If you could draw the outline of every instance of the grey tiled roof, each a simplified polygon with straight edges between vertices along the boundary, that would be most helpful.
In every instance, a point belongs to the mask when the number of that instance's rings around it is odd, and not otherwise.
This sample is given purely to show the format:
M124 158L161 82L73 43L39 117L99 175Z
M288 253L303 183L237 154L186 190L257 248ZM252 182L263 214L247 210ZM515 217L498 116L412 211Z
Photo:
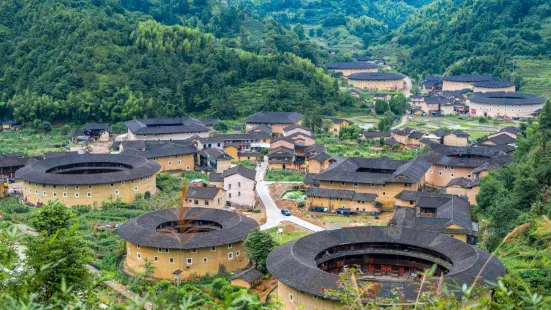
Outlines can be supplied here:
M471 102L487 104L514 105L524 105L541 104L545 103L546 99L540 96L532 94L521 93L515 92L487 92L483 93L479 92L475 92L469 99Z
M290 131L294 129L300 128L301 129L308 130L306 131L311 132L311 129L307 128L297 124L293 124L288 126L287 126L284 128L283 129L284 132Z
M367 139L379 138L384 137L389 137L391 136L390 132L372 131L365 131L361 134Z
M442 79L446 81L467 82L480 82L492 80L495 78L492 76L483 75L469 74L459 74L461 75L448 76L444 76Z
M210 173L209 176L209 181L212 182L223 182L224 180L222 174L223 173Z
M251 180L255 180L256 172L256 170L249 169L245 167L242 165L238 165L225 170L221 175L225 178L235 174L243 175L242 176Z
M189 187L187 193L186 198L210 199L214 199L218 193L222 190L221 188L213 187Z
M455 186L459 186L463 188L471 188L478 185L480 179L479 178L472 180L474 179L470 179L462 177L460 178L455 178L450 181L446 186L446 187Z
M373 158L358 158L350 157L332 166L328 169L313 177L313 179L323 181L348 182L370 184L382 184L395 182L404 183L414 183L418 182L428 169L429 163L422 159L404 160L391 160L387 157Z
M318 174L310 173L306 173L305 177L304 178L304 184L309 185L319 185L319 180L314 180L313 177Z
M506 127L499 130L499 132L506 132L514 134L516 134L521 130L517 127L511 126L507 127Z
M322 153L320 153L312 157L312 159L316 160L321 163L323 163L331 158L332 157L324 152Z
M489 81L484 81L475 83L474 85L475 87L492 88L499 88L510 87L515 85L513 82L497 80L487 80Z
M71 185L85 185L109 183L131 180L151 176L160 170L161 166L157 163L138 156L128 155L94 154L87 154L83 155L72 155L49 158L44 160L37 161L21 169L16 172L16 178L30 182L34 182L42 184ZM112 172L86 174L81 173L67 174L48 172L51 170L63 166L69 166L77 164L83 164L101 167L106 163L115 165Z
M443 166L447 166L471 168L476 168L489 163L491 166L507 164L510 160L510 156L506 153L495 148L477 147L457 147L438 144L431 145L432 150L426 153L421 157L430 163Z
M392 137L391 137L387 139L383 142L387 145L392 146L392 147L401 144L397 141Z
M132 140L128 141L123 141L122 144L124 151L119 154L127 154L141 156L149 159L154 158L172 156L191 154L197 153L197 150L194 144L184 141L149 141Z
M133 244L156 248L183 249L191 249L225 245L243 241L251 230L259 226L257 222L250 218L231 212L223 210L210 208L182 208L178 209L166 209L152 212L129 220L117 228L117 231L123 239ZM194 233L175 233L157 232L157 227L162 224L179 220L188 221L205 221L214 222L221 225L221 229L208 232Z
M229 160L233 159L233 157L222 150L221 150L217 148L205 148L200 151L201 155L209 157L215 160Z
M271 134L272 133L272 129L271 127L264 124L263 124L253 127L250 131L249 129L248 133L253 133L256 131L254 130L259 130L265 133Z
M267 267L271 274L282 283L306 293L326 298L324 292L329 289L337 289L339 275L323 271L317 266L316 257L327 249L342 245L360 243L380 243L397 244L413 246L436 252L448 258L452 262L449 272L444 275L444 280L451 292L458 296L462 295L460 288L462 284L471 285L480 271L483 279L496 283L497 278L505 275L505 269L501 262L487 253L452 237L437 233L402 227L389 227L363 226L321 231L287 243L279 247L270 253L267 260ZM411 302L416 299L419 287L419 281L394 282L382 279L373 280L383 285L378 297L392 297L395 288L401 288L406 302ZM413 255L407 251L402 251L403 256ZM478 281L478 285L485 285L486 281ZM487 259L489 263L482 269Z
M127 121L124 123L132 133L141 135L146 134L160 134L183 133L190 133L207 132L210 130L202 124L199 120L192 118L183 117L179 118L167 118L163 119L159 118L143 119Z
M255 280L259 280L264 275L256 269L252 268L239 273L231 277L231 279L240 279L248 283L251 283L255 281Z
M86 123L84 129L85 130L103 130L107 131L111 129L110 128L109 123Z
M253 123L276 124L291 124L296 123L303 119L304 115L294 112L274 112L262 111L254 114L246 119L246 123Z
M497 145L501 145L512 144L516 142L516 139L510 136L505 133L501 133L493 137L488 138L488 140L496 144Z
M469 134L461 130L457 129L456 129L446 135L452 134L456 135L458 137L467 137L468 139L469 135Z

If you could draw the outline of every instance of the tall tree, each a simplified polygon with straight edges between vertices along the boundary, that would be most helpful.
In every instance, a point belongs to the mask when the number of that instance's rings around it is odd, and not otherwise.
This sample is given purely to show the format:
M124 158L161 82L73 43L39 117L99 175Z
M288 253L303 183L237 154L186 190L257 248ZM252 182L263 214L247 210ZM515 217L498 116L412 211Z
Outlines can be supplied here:
M272 237L270 234L255 227L249 234L245 240L244 243L247 256L250 260L256 263L258 270L264 273L267 273L266 264L266 260L269 254L277 245L276 241Z

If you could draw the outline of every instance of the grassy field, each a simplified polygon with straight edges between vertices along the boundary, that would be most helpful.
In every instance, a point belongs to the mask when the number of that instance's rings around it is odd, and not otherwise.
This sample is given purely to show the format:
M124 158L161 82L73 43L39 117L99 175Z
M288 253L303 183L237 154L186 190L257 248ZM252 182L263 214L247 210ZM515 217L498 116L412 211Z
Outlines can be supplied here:
M265 180L267 181L294 182L300 182L304 181L304 176L303 174L299 172L286 170L276 169L267 169L265 176Z
M471 141L476 139L495 132L502 128L510 126L515 126L516 122L502 120L492 119L487 122L489 123L480 123L478 118L472 118L466 117L460 118L456 116L432 117L416 116L412 116L403 127L411 127L427 133L432 132L440 128L447 128L452 130L459 129L469 133Z
M394 152L381 147L377 142L367 143L369 142L363 142L359 143L355 140L343 140L330 136L316 136L316 143L322 144L327 147L327 152L329 155L347 157L347 156L362 157L377 157L386 156L392 159L402 160L414 158L418 155L419 150L406 150Z
M30 129L25 129L15 132L0 132L0 153L23 152L28 156L39 155L48 152L55 152L64 151L61 147L67 145L70 141L69 135L62 135L60 129L55 129L49 134L39 134Z
M516 72L523 77L523 83L520 89L523 92L539 94L551 99L551 58L541 57L515 57Z
M296 239L298 239L308 234L307 232L295 231L297 232L282 232L278 237L277 231L277 227L276 227L265 230L280 244L280 245Z

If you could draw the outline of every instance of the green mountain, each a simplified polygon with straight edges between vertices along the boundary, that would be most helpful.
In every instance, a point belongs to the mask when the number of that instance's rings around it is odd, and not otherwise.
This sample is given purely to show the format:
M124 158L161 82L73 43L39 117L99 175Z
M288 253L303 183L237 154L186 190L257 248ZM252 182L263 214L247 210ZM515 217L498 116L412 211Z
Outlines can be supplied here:
M551 52L551 3L547 0L439 0L413 13L399 29L395 38L395 47L407 50L399 59L400 66L410 73L433 74L470 72L469 73L487 73L505 77L515 76L516 65L513 56L549 56Z
M360 51L373 44L381 39L386 40L385 36L405 22L408 17L420 7L433 1L431 0L370 0L366 1L354 0L328 0L312 1L290 0L240 0L240 6L255 12L263 17L270 17L282 24L294 29L297 33L326 48L348 51Z
M190 114L226 118L249 114L260 109L305 111L317 107L338 107L342 104L350 104L351 97L339 94L333 80L309 61L298 57L302 47L309 49L296 36L274 26L266 33L277 33L266 37L267 43L258 45L262 53L250 53L238 47L242 37L222 39L197 29L178 25L171 26L158 23L151 16L138 12L129 12L116 0L5 0L0 2L0 119L14 117L25 122L32 122L36 120L85 122L90 121L106 121L115 122L138 117L169 117ZM320 55L319 50L311 48L312 57Z

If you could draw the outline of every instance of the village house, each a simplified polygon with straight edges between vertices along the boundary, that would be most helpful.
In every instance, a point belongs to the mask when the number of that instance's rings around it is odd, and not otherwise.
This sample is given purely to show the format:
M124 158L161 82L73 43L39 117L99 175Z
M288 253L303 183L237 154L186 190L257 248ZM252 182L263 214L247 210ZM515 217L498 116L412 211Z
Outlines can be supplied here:
M490 76L483 75L465 74L459 74L461 75L447 76L443 77L442 80L443 81L442 90L446 91L451 90L451 91L467 89L474 90L474 83L485 82L494 80L494 77Z
M270 150L267 155L268 159L268 168L273 169L292 169L299 170L301 167L301 165L294 165L294 149L284 146L279 146L271 149Z
M360 133L362 139L367 140L380 140L381 138L385 139L391 137L391 133L390 132L372 131L362 131L361 134Z
M352 74L347 77L349 83L354 87L362 89L375 90L403 90L404 86L404 76L395 73L381 72L369 72L367 73L356 73Z
M399 143L406 147L413 148L419 146L419 142L424 135L425 134L413 128L407 127L403 129L395 129L391 131L391 137L395 139Z
M300 133L310 136L312 136L312 133L310 129L297 124L294 124L283 128L282 134L283 132L283 136L287 137L292 135Z
M375 158L360 158L350 157L332 165L324 171L312 177L313 180L319 181L319 187L324 189L345 190L349 190L356 193L373 194L377 194L377 200L387 207L394 206L395 197L401 190L419 190L425 185L425 174L431 164L419 158L410 160L391 160L387 157ZM311 205L312 208L317 205Z
M390 94L379 93L375 93L373 96L373 104L375 104L377 100L382 100L388 102L389 102L391 98L392 98Z
M426 92L430 92L435 91L442 90L443 82L442 77L436 76L432 76L428 75L425 79L423 83L423 91Z
M83 128L84 134L84 135L89 137L94 141L106 142L110 140L111 128L109 124L107 123L86 123L84 129Z
M243 287L247 289L253 288L260 284L262 281L263 274L255 268L250 268L236 274L230 278L231 282L231 285L236 286Z
M445 234L469 244L476 244L478 232L478 227L477 223L473 222L471 216L471 210L469 202L455 195L430 193L415 191L403 191L396 196L396 200L400 203L394 213L393 218L389 221L389 226L395 226L409 228L413 228Z
M184 117L178 118L158 118L142 119L126 121L125 124L128 129L127 140L185 140L194 136L203 137L208 137L210 129L203 125L201 121L194 118Z
M246 119L246 131L248 131L259 125L264 125L268 126L272 128L272 135L276 136L283 134L283 128L293 124L297 124L300 125L304 116L302 114L294 112L272 112L262 111L254 114Z
M237 165L222 172L221 176L223 180L223 187L226 193L226 200L228 204L235 205L242 207L251 207L255 205L255 195L256 180L255 182L256 171L245 167L241 165Z
M368 72L378 72L378 65L362 62L335 62L333 63L327 63L326 68L331 72L341 72L344 77L348 77L350 75L355 73Z
M339 136L340 132L343 127L347 127L351 124L348 120L339 118L330 118L330 119L332 123L329 131L330 131L331 134L335 136Z
M2 124L2 130L5 131L17 131L21 129L23 125L19 125L17 121L11 120L5 120L1 122Z
M475 93L467 100L467 104L470 108L469 112L471 116L487 116L494 117L515 118L527 117L534 113L537 109L542 109L546 99L540 96L531 94L512 92L487 92L483 93Z
M361 193L350 190L331 189L314 187L309 187L306 192L307 199L306 200L306 206L310 208L320 207L328 209L328 212L335 212L342 208L353 213L372 213L370 212L380 213L382 205L376 202L377 194L369 193Z
M261 160L263 156L262 150L269 148L272 138L271 134L256 128L256 130L248 133L222 134L204 138L198 138L198 149L201 150L204 148L217 148L223 150L238 161L249 160Z
M477 205L476 199L477 194L478 195L480 189L479 184L480 179L455 178L446 185L446 193L459 196L466 197L471 205Z
M174 140L170 141L140 140L130 140L126 141L122 141L119 145L120 154L125 155L135 155L143 157L161 164L161 172L165 172L180 173L184 171L193 171L195 168L195 163L197 160L197 150L194 144L187 141L178 141Z
M469 134L461 130L457 129L452 131L445 134L442 138L442 144L450 146L456 146L465 147L469 144L468 143Z
M209 173L215 172L220 173L231 167L231 162L234 158L222 150L215 148L205 148L198 152L197 162L195 166L195 170L204 172Z
M510 156L506 153L495 148L477 147L457 147L438 144L433 144L431 150L420 157L431 164L425 176L426 184L432 187L443 188L448 184L451 179L463 177L469 179L477 179L486 175L488 171L497 167L507 164L510 160Z
M360 98L361 96L361 91L359 89L355 88L352 88L348 91L350 95L356 98Z
M226 205L226 195L224 189L211 186L213 187L189 187L186 194L186 202L185 206L190 207L215 208L224 208Z
M328 168L331 162L331 156L323 152L310 157L307 160L307 172L310 173L319 173L323 171Z
M388 138L389 139L384 140L384 145L385 145L391 148L391 150L396 151L398 151L406 149L406 145L404 144L399 143L397 140L392 137Z

